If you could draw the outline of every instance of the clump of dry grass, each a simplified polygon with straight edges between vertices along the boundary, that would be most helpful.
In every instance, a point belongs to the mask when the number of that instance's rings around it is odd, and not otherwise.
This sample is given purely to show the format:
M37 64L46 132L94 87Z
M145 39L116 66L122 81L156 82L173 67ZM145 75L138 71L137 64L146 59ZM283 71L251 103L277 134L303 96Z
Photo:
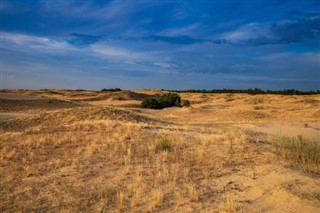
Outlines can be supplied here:
M223 198L223 202L221 204L219 209L219 213L239 213L243 212L241 207L239 203L234 199L234 197L229 194Z
M162 190L160 189L154 189L152 192L153 203L152 204L153 207L157 207L161 206L161 205L163 201L164 196Z
M162 151L171 151L173 147L173 143L165 136L163 136L159 141L156 146L155 149L156 153L158 153Z
M195 185L192 184L188 186L188 193L189 201L192 202L197 202L199 198L198 192L197 191Z
M134 207L139 206L141 202L142 196L142 192L140 187L135 188L133 190L132 205Z
M111 186L107 184L103 186L102 185L101 192L101 199L105 200L104 201L104 205L100 212L102 213L106 213L115 203L118 195L117 196L117 192L114 188L110 187Z
M310 141L306 139L301 136L293 137L287 137L282 135L277 137L273 140L274 151L278 156L283 158L295 164L300 166L303 170L309 173L320 174L320 141Z
M116 206L118 210L118 211L122 211L125 207L125 195L123 191L119 191L118 193L117 191L116 198L116 202L117 200Z

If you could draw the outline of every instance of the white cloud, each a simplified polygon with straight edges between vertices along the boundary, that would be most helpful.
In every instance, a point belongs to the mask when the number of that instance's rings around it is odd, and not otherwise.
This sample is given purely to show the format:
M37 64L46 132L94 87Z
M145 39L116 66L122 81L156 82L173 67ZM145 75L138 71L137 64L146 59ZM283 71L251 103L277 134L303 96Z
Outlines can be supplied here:
M261 57L261 60L268 62L274 61L278 61L278 63L284 62L289 63L297 62L298 61L302 62L304 61L307 63L315 63L319 65L320 67L320 53L310 52L301 53L285 52L278 52L280 53L276 53L267 55Z
M106 2L102 5L103 4L95 4L89 1L69 0L71 1L42 1L42 9L48 12L53 13L58 16L68 17L72 19L78 19L101 20L108 21L117 20L118 23L121 20L125 20L131 15L138 12L143 9L150 6L150 4L147 4L136 2L121 0L117 0Z
M160 34L158 35L173 36L192 36L198 33L200 28L201 28L201 24L199 23L194 23L194 24L183 27L177 28L171 28L164 30L157 34Z
M150 59L150 57L147 53L138 51L130 50L124 48L112 46L104 43L99 42L94 44L89 47L89 50L93 53L101 57L109 59L113 59L125 61L142 61Z
M154 63L153 64L153 65L166 69L170 69L178 67L176 65L172 63L162 62L156 62Z
M59 41L52 39L48 39L50 38L36 36L21 34L11 33L5 32L1 32L0 36L1 38L2 43L2 47L13 50L22 51L26 51L30 52L30 50L34 50L48 52L52 51L54 52L61 51L61 52L74 49L71 45L64 41Z
M286 20L286 19L275 22L257 23L251 23L243 25L239 27L235 30L221 34L217 37L218 41L222 41L226 43L238 45L247 45L256 46L270 44L283 44L296 43L310 40L314 40L319 39L320 34L320 30L319 26L320 20L318 16L311 16L313 17L290 20Z
M235 30L230 32L224 33L218 36L219 39L224 39L231 43L238 44L242 44L240 43L246 42L251 39L255 39L260 37L264 37L266 38L270 37L270 33L268 29L268 25L266 24L250 23L242 26Z
M117 64L117 69L125 70L129 65L131 70L135 68L139 70L148 69L152 68L154 72L160 71L165 69L168 70L172 70L174 65L169 63L164 55L165 53L161 50L137 50L136 45L132 46L128 46L126 42L125 43L110 41L111 40L98 42L87 46L82 46L80 47L74 46L63 40L59 40L38 36L5 32L1 32L2 47L6 50L14 51L20 53L18 54L24 61L19 62L21 65L23 62L26 67L33 67L36 71L44 70L53 59L49 56L65 56L66 61L70 58L70 60L75 60L72 58L83 58L87 57L87 64L89 60L99 60L103 59L107 61L108 64ZM13 55L9 52L4 52L5 59L4 63L12 63L8 61ZM37 60L40 57L48 61L41 63L38 61L34 62L31 60ZM79 66L84 62L78 62ZM138 46L144 45L139 42ZM65 61L63 66L67 66ZM67 69L70 69L69 64Z

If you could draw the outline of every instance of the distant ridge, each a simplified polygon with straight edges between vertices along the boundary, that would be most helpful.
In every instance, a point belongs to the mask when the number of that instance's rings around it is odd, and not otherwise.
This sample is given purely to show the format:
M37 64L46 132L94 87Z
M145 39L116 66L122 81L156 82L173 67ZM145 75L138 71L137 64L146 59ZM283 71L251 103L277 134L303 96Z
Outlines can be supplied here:
M277 90L264 90L257 88L253 88L255 89L217 89L207 90L201 89L203 90L198 89L182 90L165 90L167 91L181 93L187 92L190 93L244 93L253 95L264 94L269 94L288 95L307 95L320 94L320 90L302 91L293 89Z

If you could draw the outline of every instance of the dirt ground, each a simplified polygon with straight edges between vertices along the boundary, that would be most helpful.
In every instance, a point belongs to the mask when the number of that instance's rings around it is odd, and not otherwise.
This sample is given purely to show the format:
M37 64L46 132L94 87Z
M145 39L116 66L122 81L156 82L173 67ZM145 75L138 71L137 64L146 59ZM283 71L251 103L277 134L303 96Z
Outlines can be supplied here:
M191 103L191 107L185 108L176 107L159 110L143 109L139 107L143 97L157 97L166 91L147 90L108 92L61 90L2 90L0 96L0 212L7 212L311 212L320 212L320 161L314 161L312 173L302 165L276 154L277 144L273 143L277 137L299 138L319 146L320 130L320 95L293 96L271 95L179 93L183 100L188 99ZM316 159L320 158L316 152Z

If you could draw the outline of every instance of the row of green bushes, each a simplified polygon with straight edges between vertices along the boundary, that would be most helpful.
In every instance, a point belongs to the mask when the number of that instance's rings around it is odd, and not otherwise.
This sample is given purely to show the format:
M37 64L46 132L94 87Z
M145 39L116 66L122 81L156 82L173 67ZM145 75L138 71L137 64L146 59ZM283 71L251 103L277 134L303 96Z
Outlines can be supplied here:
M104 88L99 91L103 92L114 92L123 91L119 88Z
M320 94L320 90L312 91L302 91L293 89L277 90L263 90L258 88L254 88L254 89L222 89L202 90L197 89L185 90L169 90L172 92L179 92L198 93L244 93L253 95L262 94L268 94L287 95L307 95Z
M174 93L165 93L158 99L148 97L143 99L141 106L142 108L159 109L176 106L179 107L188 107L190 106L190 102L187 100L181 101L181 97L178 94Z

